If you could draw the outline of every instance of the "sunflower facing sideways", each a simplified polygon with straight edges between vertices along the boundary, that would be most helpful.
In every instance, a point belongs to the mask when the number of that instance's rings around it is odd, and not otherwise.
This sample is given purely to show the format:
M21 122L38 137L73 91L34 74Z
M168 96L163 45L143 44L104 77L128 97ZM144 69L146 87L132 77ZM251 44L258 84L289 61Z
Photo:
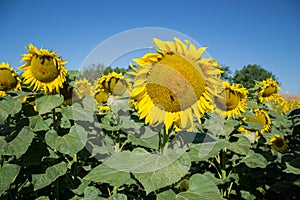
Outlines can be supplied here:
M260 83L260 89L258 93L258 97L260 102L264 102L268 101L273 100L275 99L277 94L280 89L280 88L277 82L271 78L268 78Z
M102 76L97 80L96 80L94 84L95 86L94 96L97 104L102 103L106 103L109 97L112 95L115 97L119 97L126 93L128 93L130 88L130 81L127 79L122 75L115 72L112 72L112 73ZM101 110L109 110L107 106L99 106L100 111Z
M249 128L243 127L239 127L238 131L246 133L255 132L257 137L258 136L260 135L258 134L262 134L270 130L271 126L271 120L268 113L265 110L261 109L255 109L251 112L256 116L254 117L246 117L242 120L246 122L252 122L256 123L261 124L262 128L259 130L247 129Z
M283 138L278 134L274 134L272 138L270 140L271 145L272 143L272 148L277 151L282 152L286 150L288 146L286 143L285 139Z
M15 71L11 68L9 64L4 62L0 64L0 97L5 96L7 91L11 91L20 89L21 88L20 83L20 81Z
M212 110L212 95L217 89L221 87L221 83L219 76L222 72L219 65L214 59L201 57L206 48L202 47L198 49L189 41L182 42L180 39L174 38L175 41L162 41L158 39L154 39L156 53L148 53L140 58L134 59L138 66L136 67L131 66L133 70L132 75L134 75L134 82L131 97L138 112L140 119L145 119L145 123L152 125L164 124L167 135L169 129L173 123L179 124L179 128L189 130L193 127L193 114L196 116L199 122L204 113Z
M23 58L22 58L21 62L27 62L18 68L25 71L21 74L24 79L24 84L29 84L33 91L39 91L43 90L47 94L51 94L53 90L59 93L59 89L63 87L63 83L65 82L66 78L67 71L64 66L67 62L63 61L61 57L57 57L56 53L42 48L40 50L31 44L27 47L28 54L23 54Z
M247 96L248 90L245 88L240 84L236 84L230 85L230 83L228 82L223 82L223 85L224 89L220 94L218 98L217 95L214 99L215 104L215 112L220 114L223 117L229 118L235 116L241 116L241 112L245 112L245 108L248 106L246 104L247 100Z

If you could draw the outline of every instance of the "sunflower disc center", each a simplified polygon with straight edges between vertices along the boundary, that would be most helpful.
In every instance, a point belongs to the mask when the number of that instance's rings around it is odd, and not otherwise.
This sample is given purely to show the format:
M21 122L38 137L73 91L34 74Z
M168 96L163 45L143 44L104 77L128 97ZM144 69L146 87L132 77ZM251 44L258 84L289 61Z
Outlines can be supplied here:
M278 139L277 138L274 142L274 143L276 147L280 147L284 146L284 144L282 140Z
M154 64L149 74L146 81L146 89L148 94L155 105L168 112L177 112L182 111L190 107L198 101L202 95L205 90L206 84L203 74L197 65L191 61L188 60L182 56L175 54L166 54L159 62Z
M34 55L31 61L31 68L33 76L39 81L47 83L52 81L56 79L59 75L59 70L57 66L56 60L55 60L50 56L42 56Z
M274 94L275 92L276 94L276 88L275 87L271 85L272 86L267 86L264 91L262 95L262 97L268 97Z
M0 67L0 90L5 91L9 90L13 88L17 85L17 82L16 78L12 75L11 71L7 69L1 69Z

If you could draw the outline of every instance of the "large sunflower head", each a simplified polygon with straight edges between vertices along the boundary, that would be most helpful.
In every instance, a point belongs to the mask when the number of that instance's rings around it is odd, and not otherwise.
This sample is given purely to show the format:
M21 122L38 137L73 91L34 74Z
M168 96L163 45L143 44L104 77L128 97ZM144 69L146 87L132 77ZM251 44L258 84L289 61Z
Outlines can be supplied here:
M232 116L241 116L241 112L245 112L245 108L248 106L246 104L247 100L247 96L248 90L245 88L240 84L235 84L231 85L227 82L223 82L223 87L224 85L223 91L218 95L220 96L215 96L214 100L215 104L215 111L221 115L221 116L229 118Z
M278 93L278 92L280 89L280 88L277 82L271 78L268 78L260 83L260 88L258 93L258 97L261 102L269 101L274 99Z
M0 64L0 97L5 96L7 91L17 90L21 88L20 84L20 80L17 75L15 71L11 68L9 64L4 62Z
M252 111L255 116L256 117L245 117L244 120L247 124L247 122L252 122L256 123L261 124L262 128L259 130L247 129L249 128L244 127L240 127L239 130L241 132L248 133L252 132L256 132L256 135L259 136L259 133L262 134L270 130L271 126L271 120L268 113L265 110L261 109L255 109Z
M59 92L59 88L62 88L66 78L67 71L64 66L67 62L63 61L61 57L57 57L56 53L42 48L38 50L34 45L30 44L27 49L28 53L23 55L21 62L27 62L18 69L24 70L22 77L24 77L24 83L29 85L29 87L33 87L32 91L38 91L43 90L47 94L53 91Z
M274 134L270 140L270 142L272 145L273 149L277 151L282 152L286 150L288 146L284 138L283 138L278 134Z
M140 119L145 119L145 123L153 125L164 124L167 131L174 122L180 121L179 127L183 129L190 129L193 125L193 114L200 120L204 113L212 110L212 99L211 95L221 86L221 82L219 76L222 72L219 65L214 59L201 57L206 48L203 47L198 49L189 41L182 42L180 39L174 38L175 41L162 41L158 39L154 39L156 53L146 53L142 58L133 59L139 65L135 68L133 67L134 82L131 97L138 111Z
M97 80L95 82L95 87L94 96L97 104L100 103L106 103L111 94L115 97L119 97L128 92L129 92L130 88L130 81L127 79L122 75L115 72L110 73L101 77Z

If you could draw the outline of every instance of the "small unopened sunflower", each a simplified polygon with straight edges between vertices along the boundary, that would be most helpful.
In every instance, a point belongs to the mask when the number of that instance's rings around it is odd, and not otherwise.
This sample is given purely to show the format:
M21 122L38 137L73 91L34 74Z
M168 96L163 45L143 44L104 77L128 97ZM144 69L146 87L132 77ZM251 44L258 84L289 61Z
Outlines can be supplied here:
M134 59L138 66L133 68L134 82L131 97L135 103L140 119L145 119L145 123L152 125L164 124L167 132L172 124L179 121L179 128L189 130L193 127L193 115L196 116L199 122L204 113L212 110L213 99L212 96L221 85L219 77L222 72L218 63L213 58L201 58L206 48L202 47L198 49L189 41L182 42L180 39L174 38L175 41L162 41L158 39L154 39L156 53L148 53L140 58Z
M247 96L248 90L245 88L240 84L235 84L231 85L227 82L223 82L224 89L223 90L219 95L214 98L215 100L215 111L221 115L221 116L229 118L233 116L241 116L241 112L245 112L245 108L248 106L246 104L247 100Z
M97 80L95 82L95 87L94 96L97 104L100 103L106 103L111 94L115 97L119 97L126 93L128 93L130 89L130 81L127 79L122 75L115 72L113 72L109 74L101 77Z
M61 57L57 57L56 53L42 48L40 50L31 44L27 47L28 54L24 54L21 62L27 62L18 69L24 70L22 77L24 77L24 84L29 84L29 87L33 87L32 91L39 91L43 90L46 94L51 93L55 91L59 94L59 89L63 87L63 83L65 82L66 78L67 71L64 66L67 62L63 61Z
M285 139L283 138L278 134L274 134L272 138L270 140L271 145L272 143L272 148L277 151L282 152L286 150L288 146L286 143Z
M248 133L252 132L256 132L256 136L259 136L259 134L262 134L269 131L271 127L271 120L268 113L265 110L261 109L255 109L254 108L253 113L255 116L254 118L250 117L246 117L243 119L246 123L248 122L252 122L257 123L262 125L262 128L259 130L248 129L245 127L239 127L238 131L239 130L241 132Z
M4 62L0 64L0 97L5 96L7 91L11 91L20 89L21 88L20 84L20 80L15 71L11 68L9 64Z
M261 86L259 91L258 93L258 97L260 101L260 102L271 101L269 100L274 100L275 97L276 99L276 95L280 89L280 87L276 81L271 78L268 78L260 83Z

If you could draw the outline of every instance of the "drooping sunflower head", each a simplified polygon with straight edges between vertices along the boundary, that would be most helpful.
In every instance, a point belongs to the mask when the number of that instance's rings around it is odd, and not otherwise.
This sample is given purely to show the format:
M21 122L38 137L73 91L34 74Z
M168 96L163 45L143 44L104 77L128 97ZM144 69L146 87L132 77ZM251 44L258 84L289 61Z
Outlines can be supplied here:
M281 152L285 151L288 147L288 146L284 138L283 138L278 134L274 134L272 138L270 140L271 145L272 143L272 148L277 151Z
M145 124L155 125L164 123L167 131L174 121L176 122L180 119L179 127L183 129L190 129L193 125L193 114L200 120L204 113L212 110L212 95L220 87L221 83L219 76L222 72L219 65L214 59L201 57L206 48L203 47L198 49L189 41L182 42L180 39L174 38L175 41L162 41L158 39L154 39L155 47L155 52L145 54L142 58L133 59L139 67L133 68L134 82L131 98L134 102L139 114L140 119L145 118Z
M75 84L74 91L73 89L74 95L75 97L72 98L81 99L86 95L88 95L93 96L94 92L94 88L92 84L85 78L82 79L76 80L75 79L74 86Z
M231 85L227 82L223 82L223 87L224 87L220 94L214 98L215 111L221 115L221 116L229 118L233 116L241 116L241 112L245 112L246 105L247 99L248 90L245 88L240 84L235 84Z
M281 94L274 94L273 96L273 100L271 101L273 104L273 110L281 114L282 114L289 110L289 105L287 101L285 100Z
M122 75L115 72L113 72L109 74L101 77L97 80L95 82L95 87L94 96L97 104L100 103L106 103L110 95L112 95L115 97L119 97L126 93L128 93L130 89L130 81Z
M248 122L252 122L256 123L261 124L262 128L260 130L256 130L250 129L244 127L240 127L239 130L241 132L248 133L252 132L256 132L256 135L259 136L259 134L262 134L269 131L271 127L271 120L268 113L265 110L261 109L255 109L252 111L255 116L256 117L246 117L243 119L246 123Z
M33 91L39 91L43 90L46 94L51 93L55 91L59 94L59 89L63 87L63 83L65 82L66 78L67 71L64 66L67 62L63 61L61 57L57 57L56 53L42 48L38 49L30 43L27 49L28 53L23 55L21 62L26 62L25 64L19 67L20 70L24 70L22 77L24 77L24 84L29 84Z
M260 89L258 93L258 97L261 102L263 102L273 100L280 89L280 88L277 82L271 78L269 78L263 81L258 85L260 85Z
M15 71L11 68L9 64L4 62L0 64L0 97L5 96L7 91L11 91L20 89L21 88L20 84L20 80Z

